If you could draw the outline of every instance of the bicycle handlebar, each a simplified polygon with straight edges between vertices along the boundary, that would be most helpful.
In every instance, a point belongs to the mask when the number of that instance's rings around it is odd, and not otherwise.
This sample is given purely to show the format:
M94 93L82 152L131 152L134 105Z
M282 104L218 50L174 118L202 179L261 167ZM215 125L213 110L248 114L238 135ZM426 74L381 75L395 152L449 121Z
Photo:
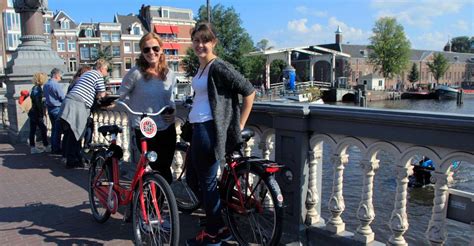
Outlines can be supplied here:
M132 110L125 102L118 100L117 99L116 103L121 105L125 107L131 114L141 116L156 116L164 113L169 114L170 114L174 112L174 108L170 107L172 106L167 105L162 108L157 112L153 113L137 112Z

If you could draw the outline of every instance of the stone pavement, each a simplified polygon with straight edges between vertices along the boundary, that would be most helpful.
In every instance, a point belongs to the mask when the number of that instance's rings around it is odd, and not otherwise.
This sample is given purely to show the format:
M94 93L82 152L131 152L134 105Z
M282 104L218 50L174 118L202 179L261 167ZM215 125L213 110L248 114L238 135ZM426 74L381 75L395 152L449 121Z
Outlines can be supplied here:
M87 187L88 169L66 169L60 161L60 156L51 155L46 153L31 155L27 144L10 145L4 129L0 129L0 245L100 245L133 245L132 224L122 222L122 215L123 207L104 224L100 224L94 221L90 211ZM181 245L184 245L185 239L192 237L199 231L197 214L192 216L181 214L180 219L181 231Z

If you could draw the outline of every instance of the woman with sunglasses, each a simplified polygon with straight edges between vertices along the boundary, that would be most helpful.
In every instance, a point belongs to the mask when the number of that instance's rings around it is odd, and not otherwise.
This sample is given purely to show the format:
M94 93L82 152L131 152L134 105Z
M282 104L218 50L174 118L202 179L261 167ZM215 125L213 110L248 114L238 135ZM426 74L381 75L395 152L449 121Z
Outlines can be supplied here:
M194 238L187 240L186 245L221 245L221 241L229 239L230 235L229 229L225 226L221 214L221 207L219 195L217 188L217 171L220 165L225 162L225 151L234 148L240 140L240 134L250 114L255 95L255 91L251 83L240 74L233 67L216 56L214 50L218 41L210 23L203 23L196 26L192 31L191 36L193 49L199 60L199 68L192 81L192 86L195 92L193 106L188 118L193 125L193 131L191 143L191 164L186 173L187 182L200 199L205 210L206 216L206 227ZM239 95L242 95L242 107L239 103Z
M139 43L141 53L135 65L125 76L118 91L121 100L125 101L134 111L143 112L157 112L164 106L169 105L175 108L174 97L175 99L176 78L175 74L169 69L162 49L163 43L159 36L154 33L148 33L142 37ZM150 163L151 168L158 171L170 184L172 181L172 175L170 167L174 156L176 140L176 132L174 123L175 119L174 112L170 114L151 117L157 123L158 132L153 138L148 140L148 149L156 152L159 157L157 161ZM129 114L129 124L133 128L135 135L136 145L141 152L140 140L142 134L139 127L140 117Z

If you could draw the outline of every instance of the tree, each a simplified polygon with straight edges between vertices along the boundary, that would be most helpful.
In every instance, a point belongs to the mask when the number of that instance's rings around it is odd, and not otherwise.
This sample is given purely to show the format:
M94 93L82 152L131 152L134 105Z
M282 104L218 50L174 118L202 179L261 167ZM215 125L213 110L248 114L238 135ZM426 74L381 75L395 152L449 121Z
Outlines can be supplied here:
M186 50L186 55L181 61L182 65L185 69L186 75L186 77L190 77L194 76L197 72L199 68L199 62L198 58L195 54L192 47L191 49L191 47Z
M455 52L466 53L474 53L474 49L471 49L471 43L474 42L474 38L471 38L471 39L467 36L459 36L461 37L456 37L451 40L451 46L452 44L451 51Z
M257 42L256 46L255 48L260 51L270 50L274 48L273 46L269 46L269 41L266 39L262 39L261 41Z
M413 63L412 67L410 71L410 74L408 75L408 79L413 85L414 88L414 83L418 81L419 80L419 76L420 76L418 68L416 64L417 63Z
M253 57L245 57L244 55L254 50L253 42L248 33L241 25L241 20L239 16L232 7L226 8L218 3L217 5L213 6L211 11L212 21L219 42L215 49L216 53L219 57L233 65L236 69L247 77L251 74L249 68L253 62ZM197 23L207 21L207 10L206 6L202 5L200 6L196 19ZM188 63L187 64L183 63L186 73L194 75L192 70L195 66ZM188 61L197 63L197 60L189 58Z
M369 62L374 65L375 71L381 72L385 78L392 79L394 75L399 74L405 70L409 63L410 47L410 43L406 37L402 26L398 24L395 18L389 17L383 17L376 22L373 31L374 35L370 39L371 43L368 47L373 51L369 55Z
M433 76L437 82L438 83L439 83L439 79L444 76L444 75L449 68L449 64L447 58L446 59L442 53L435 53L433 57L433 61L427 63L428 66L430 71L432 72Z

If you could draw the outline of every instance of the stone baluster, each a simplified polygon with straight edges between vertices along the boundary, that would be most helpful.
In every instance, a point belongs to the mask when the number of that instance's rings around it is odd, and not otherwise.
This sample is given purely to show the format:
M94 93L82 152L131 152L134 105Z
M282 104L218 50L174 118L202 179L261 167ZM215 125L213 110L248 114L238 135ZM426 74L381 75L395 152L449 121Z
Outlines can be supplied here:
M375 215L372 198L373 198L373 183L375 172L379 166L379 160L375 159L372 160L364 159L361 162L361 166L363 169L364 175L362 197L357 213L357 217L360 221L360 225L358 227L355 235L355 239L362 242L366 244L372 242L374 239L374 235L375 235L370 226L371 222L375 219Z
M431 219L429 223L428 228L425 234L427 238L431 243L431 245L444 245L444 243L447 238L446 221L445 223L446 218L445 211L446 211L447 201L448 185L452 180L452 175L448 174L439 173L435 173L432 177L432 179L435 183L435 192L434 202Z
M124 150L123 156L123 160L129 162L130 162L130 155L132 146L131 146L130 142L130 138L128 117L126 113L124 112L120 112L121 117L122 121L122 126L123 130L122 134L123 142L123 152Z
M403 235L407 230L409 225L406 211L407 197L408 178L412 173L413 167L409 164L404 166L399 166L397 172L397 184L395 202L394 209L392 212L390 220L390 227L392 234L388 242L392 245L407 245Z
M115 124L123 129L122 122L122 118L120 114L120 112L113 112L115 121L114 124ZM126 147L123 145L123 132L117 135L117 145L122 147L122 148Z
M104 116L104 112L103 111L99 111L98 114L97 127L99 127L103 125ZM104 136L103 138L102 134L98 134L98 143L103 143L104 141Z
M331 217L326 225L326 229L336 234L337 234L345 230L345 224L340 216L345 209L345 205L343 195L343 174L344 166L348 161L348 154L335 154L331 159L334 166L334 175L332 191L331 197L329 203L329 209L331 213Z
M262 140L259 145L259 149L261 149L262 153L263 159L269 160L270 159L270 155L271 151L273 148L273 142L267 142L263 137Z
M94 111L93 116L94 127L93 132L93 143L95 144L99 143L99 134L98 130L99 124L99 115L96 111L95 113Z
M252 155L252 148L254 145L254 140L252 137L248 142L244 143L244 156L249 157Z
M317 206L319 202L319 194L317 186L317 171L318 165L322 165L322 145L318 144L314 149L309 151L310 160L309 165L309 174L308 189L306 201L306 206L307 212L305 221L306 225L312 225L320 222L320 215L317 210Z

